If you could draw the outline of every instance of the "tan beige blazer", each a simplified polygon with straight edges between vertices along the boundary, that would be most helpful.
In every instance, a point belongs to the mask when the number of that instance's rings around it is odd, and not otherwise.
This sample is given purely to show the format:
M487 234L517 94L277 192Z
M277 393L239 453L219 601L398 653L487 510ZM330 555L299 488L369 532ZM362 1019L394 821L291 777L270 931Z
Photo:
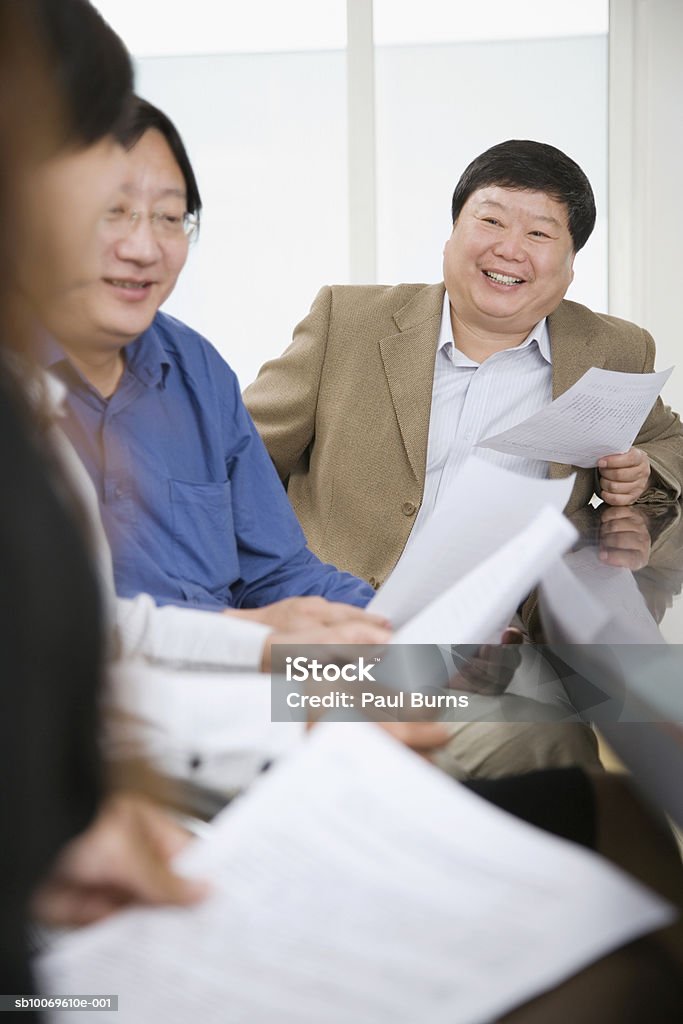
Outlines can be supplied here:
M265 364L255 382L245 391L245 400L282 479L289 479L288 493L313 551L322 558L379 586L397 562L409 535L423 494L434 367L444 292L444 285L409 284L394 286L327 286L319 292L307 317L296 328L292 344L281 357ZM631 323L595 313L576 303L564 301L549 318L553 366L553 397L568 389L590 366L645 373L653 369L655 346L649 333ZM658 401L634 442L646 451L663 484L661 490L647 494L649 500L678 498L683 477L683 432L678 417ZM569 511L588 503L594 491L594 470L579 469ZM551 464L550 476L563 477L575 470L571 466ZM473 501L489 500L487 495L471 495Z

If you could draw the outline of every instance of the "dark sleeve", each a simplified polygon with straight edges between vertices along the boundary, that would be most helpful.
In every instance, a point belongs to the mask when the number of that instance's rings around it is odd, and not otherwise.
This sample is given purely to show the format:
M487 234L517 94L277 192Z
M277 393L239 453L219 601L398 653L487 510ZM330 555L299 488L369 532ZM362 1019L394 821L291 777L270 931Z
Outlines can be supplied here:
M28 981L24 935L29 896L62 844L86 826L98 800L97 706L100 665L100 617L98 593L66 490L61 493L59 479L33 442L18 410L0 387L0 477L4 483L0 512L0 830L0 876L5 890L0 905L0 952L4 991L24 990Z

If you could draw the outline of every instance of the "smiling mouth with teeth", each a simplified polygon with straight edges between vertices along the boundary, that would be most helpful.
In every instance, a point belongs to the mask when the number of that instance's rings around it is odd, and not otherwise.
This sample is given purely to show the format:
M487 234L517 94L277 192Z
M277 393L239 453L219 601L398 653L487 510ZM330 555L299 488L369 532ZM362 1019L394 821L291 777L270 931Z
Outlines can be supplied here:
M137 282L113 279L106 279L108 283L116 287L134 290L140 290L148 288L151 282Z
M497 283L510 286L524 283L523 279L521 279L506 275L490 271L483 271L485 276Z

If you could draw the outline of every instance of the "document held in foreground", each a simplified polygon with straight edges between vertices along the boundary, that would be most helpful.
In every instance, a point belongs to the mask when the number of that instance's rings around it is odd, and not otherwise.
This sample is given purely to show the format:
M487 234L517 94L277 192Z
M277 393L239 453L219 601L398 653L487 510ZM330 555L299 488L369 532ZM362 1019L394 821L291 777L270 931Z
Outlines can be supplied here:
M592 367L574 385L545 408L514 427L478 442L478 447L490 448L505 453L588 468L596 466L599 459L605 456L628 451L673 368L661 372L644 374L619 372Z
M525 528L544 506L551 505L560 513L569 499L575 478L548 480L525 477L472 455L453 480L451 488L440 500L439 510L428 519L416 538L409 543L393 571L368 606L369 611L386 616L396 629L406 624L432 601L510 541Z
M555 985L605 953L672 920L672 907L588 851L524 824L471 793L368 723L321 725L291 758L256 783L251 792L217 820L213 833L184 856L183 870L212 879L214 894L199 907L132 910L64 938L41 962L39 975L43 992L118 993L122 1020L130 1024L201 1022L207 1024L416 1024L482 1024ZM61 1024L103 1024L99 1013L61 1011L50 1019Z
M454 644L475 645L500 642L500 635L511 620L517 608L539 581L547 568L570 547L577 537L577 529L554 507L549 505L540 509L527 526L430 603L393 635L392 642L396 644Z

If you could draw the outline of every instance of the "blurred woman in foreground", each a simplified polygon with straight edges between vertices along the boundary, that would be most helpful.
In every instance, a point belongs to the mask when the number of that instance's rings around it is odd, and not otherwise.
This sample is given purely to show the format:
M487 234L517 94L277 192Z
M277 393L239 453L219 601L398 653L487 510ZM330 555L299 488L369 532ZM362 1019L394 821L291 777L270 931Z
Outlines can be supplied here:
M98 751L98 702L103 670L103 619L100 596L87 547L88 524L80 499L46 441L41 422L49 415L49 394L31 367L30 351L36 332L29 313L36 299L47 302L59 279L60 262L69 247L86 244L118 175L116 127L130 100L133 73L125 47L86 0L0 0L0 307L0 477L3 482L0 523L0 853L3 893L0 912L0 993L31 993L26 932L30 902L39 919L60 924L91 921L133 898L148 902L189 902L204 890L172 875L166 863L183 842L183 834L149 804L124 796L106 798L94 824L72 844L64 845L91 822L105 788ZM33 303L25 305L21 286L29 280Z

